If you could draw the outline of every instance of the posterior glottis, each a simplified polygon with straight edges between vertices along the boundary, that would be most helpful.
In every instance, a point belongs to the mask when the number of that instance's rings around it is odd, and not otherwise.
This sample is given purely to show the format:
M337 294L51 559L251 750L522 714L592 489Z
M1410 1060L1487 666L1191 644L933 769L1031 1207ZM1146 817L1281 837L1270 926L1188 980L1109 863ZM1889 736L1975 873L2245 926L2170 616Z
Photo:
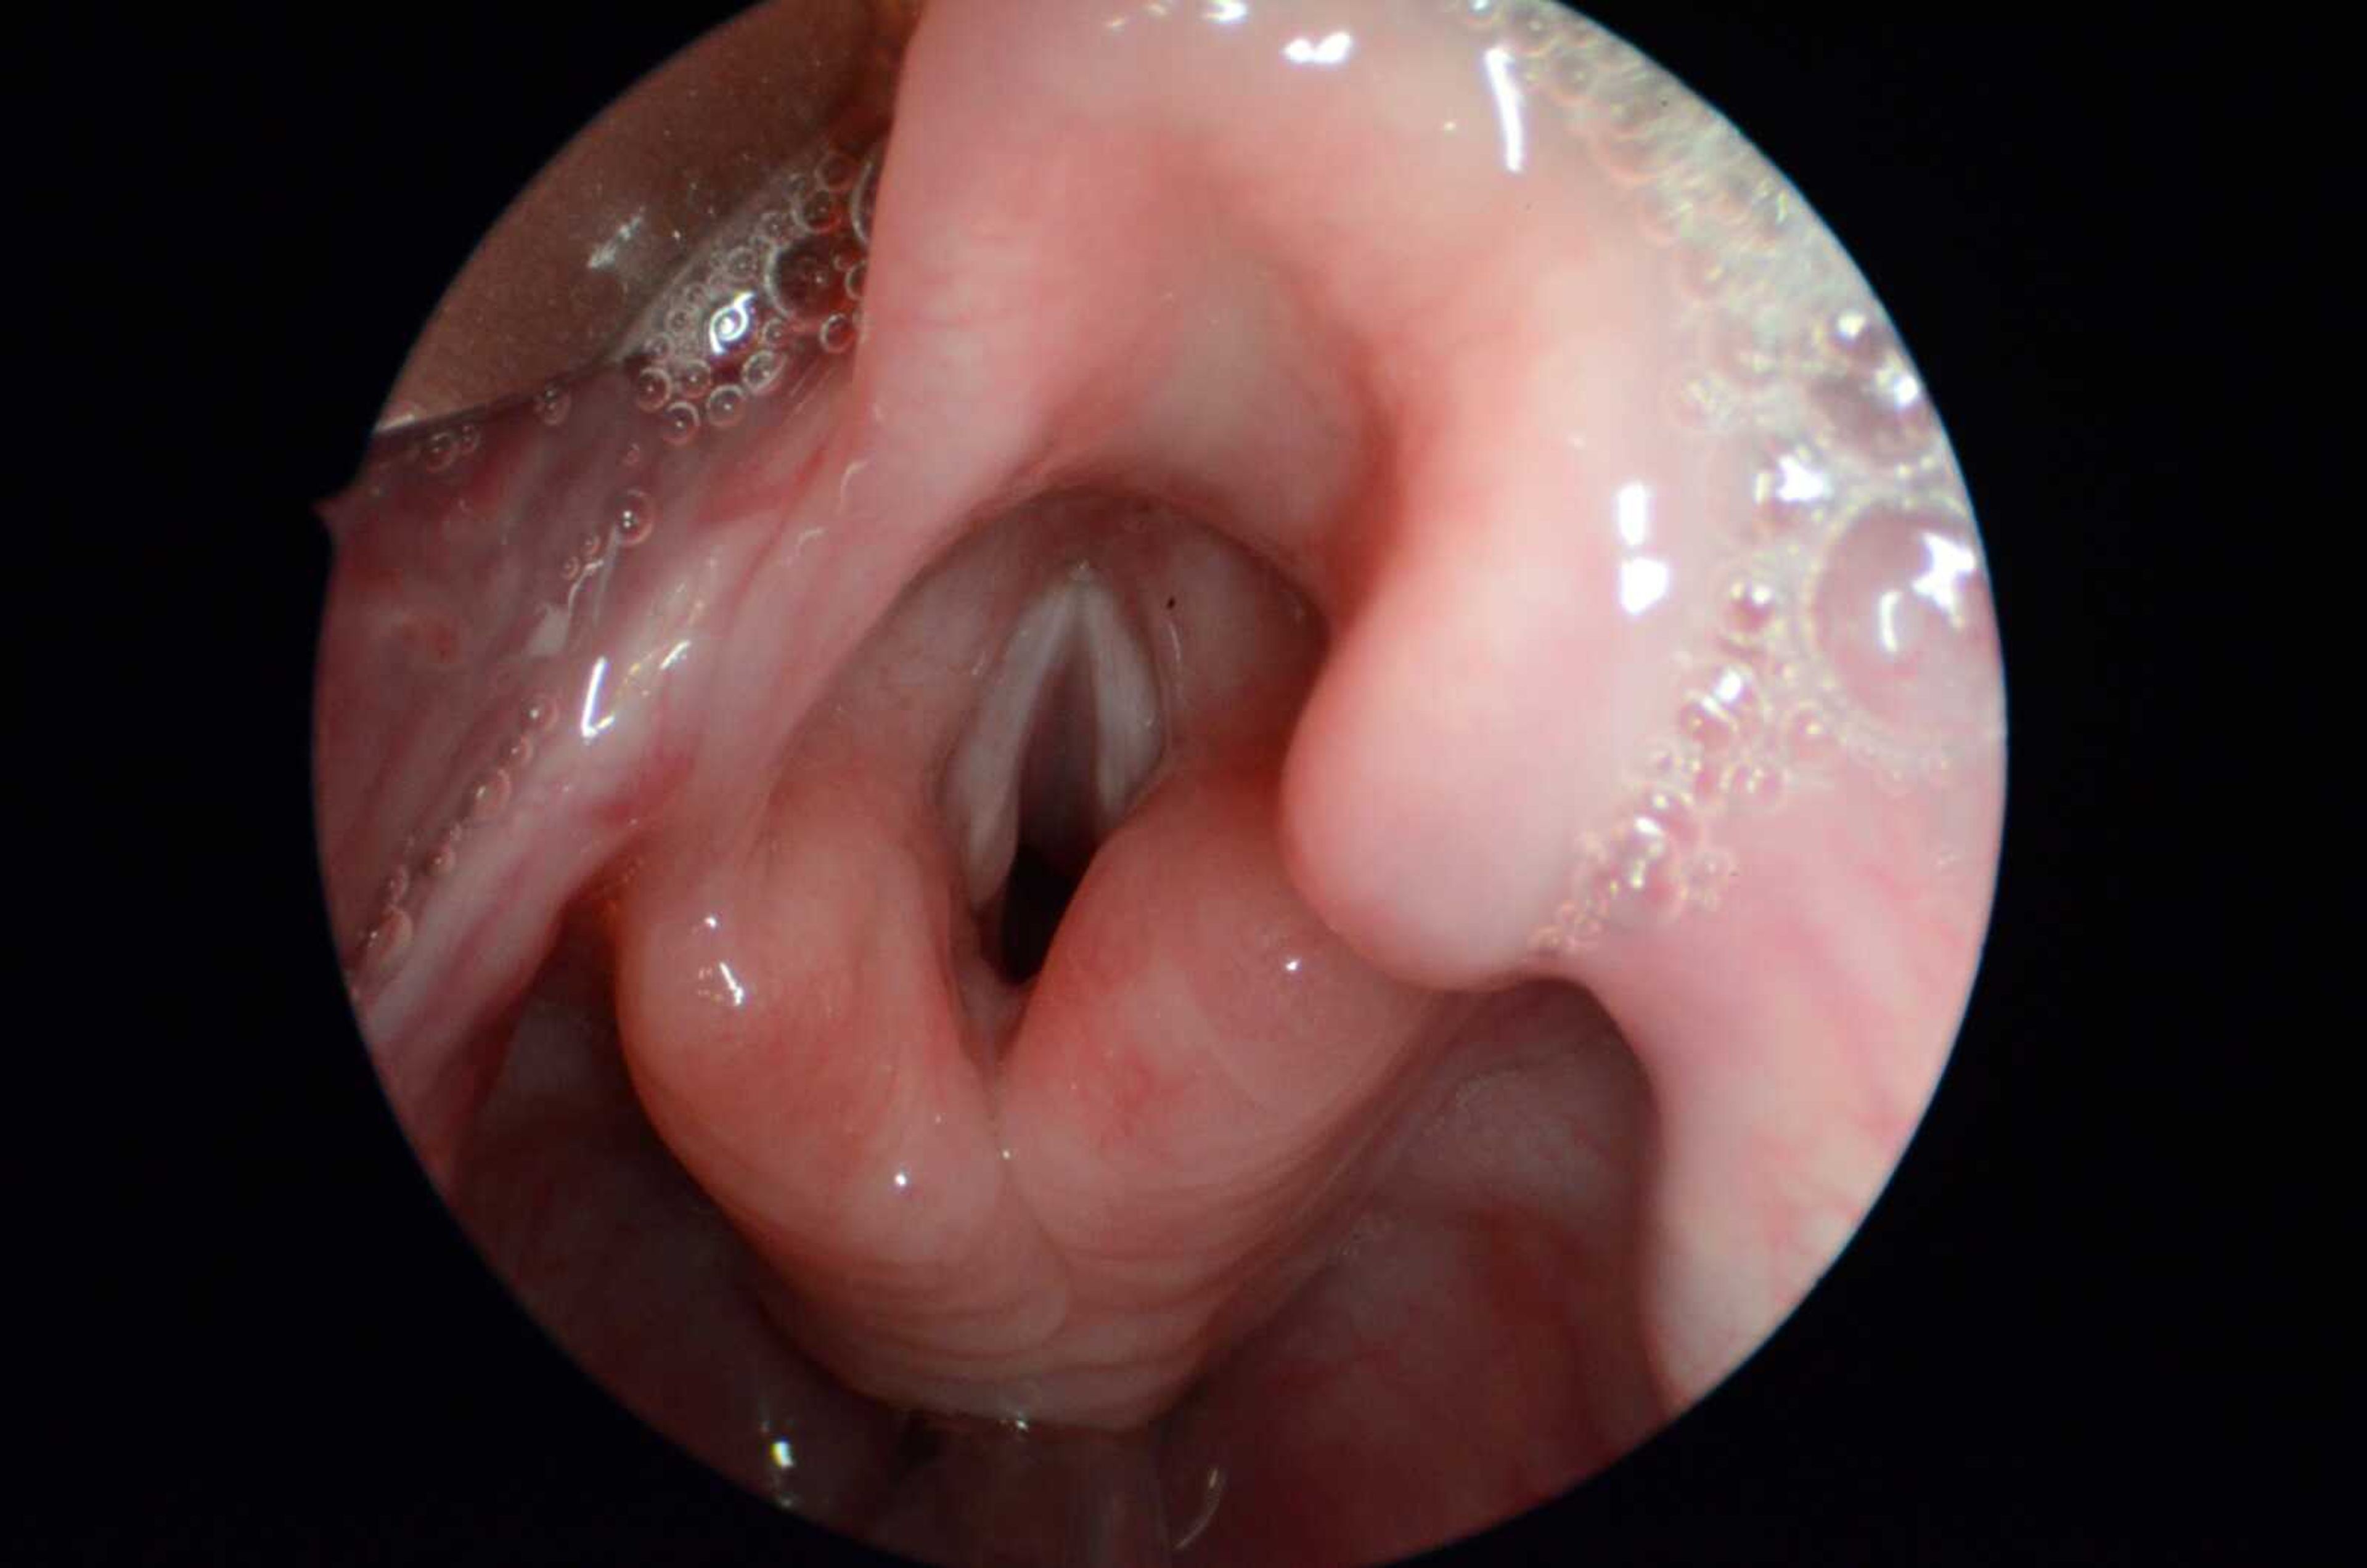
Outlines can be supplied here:
M726 1474L831 1527L932 1561L1374 1561L1476 1530L1600 1469L1711 1384L1789 1309L1864 1207L1927 1094L1975 956L1995 825L1995 677L1974 540L1937 428L1877 310L1819 237L1793 257L1782 204L1706 118L1652 118L1665 79L1601 34L1523 7L1369 6L1330 32L1226 8L1095 30L1084 8L943 0L923 17L828 8L797 113L764 116L794 8L772 7L669 65L546 178L654 181L649 129L725 104L766 131L687 141L730 178L583 363L475 395L583 333L580 310L484 342L485 299L564 258L587 202L538 190L424 345L391 426L330 514L339 561L324 636L319 750L322 849L362 1031L429 1174L522 1301L623 1401ZM1271 137L1397 152L1399 181L1342 181L1269 159ZM1470 240L1537 190L1565 205L1477 254ZM1407 237L1401 179L1430 172L1432 234ZM1515 162L1505 81L1535 118ZM1387 863L1404 884L1378 907L1363 879ZM624 254L647 211L601 230Z

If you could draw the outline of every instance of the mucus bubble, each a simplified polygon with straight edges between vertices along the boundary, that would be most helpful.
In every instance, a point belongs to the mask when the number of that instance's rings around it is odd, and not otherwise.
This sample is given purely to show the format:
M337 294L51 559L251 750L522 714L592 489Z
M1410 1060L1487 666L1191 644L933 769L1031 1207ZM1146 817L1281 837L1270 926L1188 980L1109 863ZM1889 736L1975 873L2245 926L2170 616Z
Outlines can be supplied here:
M781 355L769 347L751 355L742 369L742 384L749 391L758 396L767 395L778 387L786 368L786 363Z
M649 495L639 488L628 488L618 492L609 505L618 544L624 547L634 547L645 542L653 534L656 519L655 510Z
M400 908L391 908L385 911L364 936L357 968L365 977L377 978L390 974L412 942L414 925L410 915Z
M1997 635L1982 559L1968 524L1950 512L1883 502L1861 511L1840 534L1821 565L1808 602L1810 637L1852 706L1897 732L1984 734L2002 721L1996 677Z
M511 781L506 770L497 766L488 770L470 788L467 801L467 816L470 821L483 822L497 815L507 804L511 795Z
M824 153L816 164L815 178L823 189L832 193L843 194L853 186L860 172L860 165L855 158L842 150L833 148Z
M776 261L769 282L774 304L793 323L810 324L827 311L838 288L826 249L817 244L805 244L783 253Z
M838 197L827 190L818 188L807 193L798 203L797 216L801 226L810 233L820 235L834 233L844 221L844 208Z

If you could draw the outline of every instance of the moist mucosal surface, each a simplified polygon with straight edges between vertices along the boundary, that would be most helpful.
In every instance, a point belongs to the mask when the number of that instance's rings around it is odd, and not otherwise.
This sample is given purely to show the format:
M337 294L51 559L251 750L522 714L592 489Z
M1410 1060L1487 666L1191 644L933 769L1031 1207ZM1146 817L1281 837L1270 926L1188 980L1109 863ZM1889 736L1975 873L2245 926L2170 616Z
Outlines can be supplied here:
M401 396L418 404L328 509L339 554L323 646L318 758L322 853L362 1032L431 1179L523 1301L616 1395L723 1473L825 1527L931 1562L1378 1562L1475 1532L1616 1460L1715 1385L1799 1303L1886 1179L1944 1061L1981 947L2002 806L2003 695L1979 536L1939 423L1897 329L1796 191L1668 73L1581 18L1541 3L1098 7L1059 0L762 6L658 71L506 218L424 340ZM643 279L611 348L533 384L435 403L583 327L517 280L583 265L583 234L603 235L597 283Z

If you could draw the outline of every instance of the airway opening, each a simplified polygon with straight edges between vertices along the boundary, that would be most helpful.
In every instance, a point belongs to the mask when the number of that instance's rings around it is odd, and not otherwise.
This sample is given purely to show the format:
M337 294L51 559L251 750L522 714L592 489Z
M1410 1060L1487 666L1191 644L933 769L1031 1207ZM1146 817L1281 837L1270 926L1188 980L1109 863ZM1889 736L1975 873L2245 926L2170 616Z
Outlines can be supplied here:
M1050 678L1021 761L1014 857L995 901L988 946L997 971L1007 983L1022 986L1040 974L1060 923L1070 907L1102 838L1093 802L1093 765L1099 741L1090 674L1082 659L1071 656Z
M1014 858L998 896L990 946L998 973L1011 985L1025 984L1041 972L1056 932L1079 888L1084 870L1099 845L1088 796L1095 742L1092 690L1082 663L1072 657L1052 676L1021 761Z
M1011 871L1001 896L992 948L994 964L1002 978L1018 986L1035 978L1043 967L1054 936L1078 889L1078 879L1062 872L1033 843L1023 840L1017 849Z

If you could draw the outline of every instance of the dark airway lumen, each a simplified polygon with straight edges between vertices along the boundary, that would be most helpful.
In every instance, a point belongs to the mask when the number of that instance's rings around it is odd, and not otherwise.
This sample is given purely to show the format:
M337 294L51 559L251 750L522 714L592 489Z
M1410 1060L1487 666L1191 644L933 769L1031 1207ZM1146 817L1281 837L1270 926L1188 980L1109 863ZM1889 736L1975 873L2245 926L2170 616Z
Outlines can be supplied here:
M1009 984L1023 985L1034 979L1042 969L1055 933L1077 890L1078 879L1058 868L1032 841L1023 838L1001 898L996 938L991 949L998 976Z

